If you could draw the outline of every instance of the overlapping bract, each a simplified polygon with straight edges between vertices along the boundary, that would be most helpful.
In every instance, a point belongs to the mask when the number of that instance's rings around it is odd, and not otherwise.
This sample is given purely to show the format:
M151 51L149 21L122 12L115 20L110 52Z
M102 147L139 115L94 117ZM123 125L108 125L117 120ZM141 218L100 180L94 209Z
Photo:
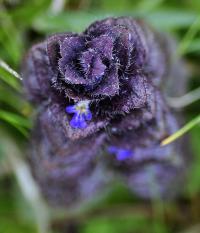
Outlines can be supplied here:
M159 144L162 139L176 130L178 126L174 117L163 98L163 83L167 81L173 70L172 54L169 39L163 35L154 31L142 21L125 17L120 18L110 18L94 23L81 34L65 33L52 36L42 43L32 47L24 64L23 71L25 89L28 97L35 103L39 110L33 136L32 151L30 158L33 172L41 187L44 194L51 203L58 205L72 205L88 200L101 191L106 190L115 178L121 180L143 197L150 197L159 195L166 198L171 191L172 181L181 176L180 171L185 166L183 157L180 152L180 145L174 144L161 148ZM76 106L81 101L87 101L89 105L87 111L91 113L90 121L84 121L84 127L73 127L70 123L75 119L64 111L67 106ZM158 187L153 192L149 185L153 182ZM109 148L115 148L116 156L109 153Z

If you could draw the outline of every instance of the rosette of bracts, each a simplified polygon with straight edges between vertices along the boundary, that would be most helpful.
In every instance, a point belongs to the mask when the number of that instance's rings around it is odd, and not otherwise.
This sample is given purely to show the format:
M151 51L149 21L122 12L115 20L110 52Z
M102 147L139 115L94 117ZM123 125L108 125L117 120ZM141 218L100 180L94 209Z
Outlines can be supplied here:
M29 159L33 174L44 196L51 205L66 207L75 206L90 201L110 188L113 183L120 182L141 198L171 198L180 188L181 181L184 177L187 157L183 154L182 144L180 140L166 146L159 146L163 139L177 130L179 126L175 115L167 104L166 99L168 83L182 74L183 64L174 57L174 43L168 36L156 31L143 21L125 17L109 18L95 22L80 34L70 33L54 34L41 43L34 45L30 50L23 65L23 76L26 95L34 105L37 111L29 153Z

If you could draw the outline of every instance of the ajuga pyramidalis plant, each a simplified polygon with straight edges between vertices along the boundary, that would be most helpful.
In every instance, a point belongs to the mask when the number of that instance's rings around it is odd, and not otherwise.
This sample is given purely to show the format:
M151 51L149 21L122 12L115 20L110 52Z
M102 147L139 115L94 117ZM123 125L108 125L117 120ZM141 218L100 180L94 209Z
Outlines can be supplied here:
M147 198L161 197L166 198L173 196L177 189L177 184L183 176L186 160L181 151L181 142L176 142L164 147L160 147L160 142L178 129L177 119L167 104L165 99L169 78L178 77L181 73L182 66L174 56L173 42L164 34L157 32L144 22L127 17L109 18L95 22L82 33L78 34L72 33L55 34L43 42L33 46L29 52L23 65L23 75L25 90L28 98L34 103L37 110L37 115L31 141L31 146L29 158L33 174L49 204L60 206L73 206L92 199L107 189L116 180L122 182L140 197Z

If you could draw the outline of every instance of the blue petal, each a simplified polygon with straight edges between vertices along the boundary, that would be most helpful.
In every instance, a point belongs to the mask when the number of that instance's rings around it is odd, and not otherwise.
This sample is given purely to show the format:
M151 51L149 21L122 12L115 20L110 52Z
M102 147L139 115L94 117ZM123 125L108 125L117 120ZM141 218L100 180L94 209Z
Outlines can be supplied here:
M84 116L85 120L90 121L92 118L92 114L90 110L88 109L86 113L84 113Z
M82 114L75 114L70 122L71 127L75 128L79 128L81 129L87 127L87 124Z
M132 151L130 150L123 149L119 149L116 155L117 159L120 161L124 160L131 157L132 155Z
M65 109L67 113L76 113L77 111L75 105L71 105L73 106L67 106Z
M117 147L113 146L109 146L108 149L107 149L110 154L114 154L118 152L118 151Z

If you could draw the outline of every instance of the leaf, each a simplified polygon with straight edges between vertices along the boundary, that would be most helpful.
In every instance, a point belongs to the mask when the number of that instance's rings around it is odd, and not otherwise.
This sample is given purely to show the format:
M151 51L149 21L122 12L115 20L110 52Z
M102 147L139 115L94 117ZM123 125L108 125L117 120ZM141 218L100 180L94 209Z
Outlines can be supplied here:
M193 23L188 30L186 34L180 43L178 49L178 53L182 55L182 54L186 53L187 50L192 40L199 30L200 28L200 17L199 15Z
M152 12L147 14L141 12L135 11L130 12L126 11L117 12L93 11L92 13L86 12L78 12L68 11L64 13L58 15L46 14L45 13L34 20L33 25L34 29L41 32L46 33L58 32L71 31L81 32L94 21L102 19L108 17L115 17L123 15L125 16L142 17L155 26L163 30L169 29L168 30L184 28L189 26L193 23L196 18L197 14L194 13L194 12L184 11L163 10L161 11Z
M132 2L128 0L118 0L116 5L116 0L101 0L100 3L102 9L108 11L114 12L125 11L129 11L130 9L134 9L136 5L137 4L132 4ZM113 7L114 6L116 7Z
M139 0L139 5L137 6L137 10L139 10L143 12L148 12L154 9L158 8L158 6L159 6L165 1L163 0L150 0L152 1L141 0L140 2Z
M7 135L6 131L0 131L0 142L2 145L5 156L12 170L18 184L21 190L21 196L23 193L24 200L28 205L29 209L28 214L32 214L33 218L31 219L33 224L33 220L37 228L37 232L45 233L49 232L48 228L49 224L48 209L46 205L41 196L39 189L32 176L30 169L25 160L22 159L22 151L18 147L15 141L8 135ZM7 221L9 221L11 225L14 224L13 217L19 220L21 220L15 211L15 213L11 212L11 218L5 216L4 223L6 224ZM0 224L0 233L1 232L10 232L5 228L1 229L1 227L5 225ZM15 198L17 195L16 190L10 193L15 194ZM12 231L12 226L9 228L11 233L18 231ZM21 223L26 225L25 221ZM28 230L24 232L29 232ZM20 233L23 231L19 231ZM1 207L0 212L1 214Z
M1 106L6 106L6 108L13 109L13 110L18 112L21 113L29 106L28 102L23 98L22 99L22 95L19 95L14 92L13 91L13 90L8 88L8 86L2 84L1 82L0 89L0 102Z
M11 18L7 11L4 8L4 12L0 10L0 28L1 26L0 35L0 44L2 48L3 51L6 52L7 59L13 63L11 64L13 64L17 65L21 59L22 53L23 55L24 37L21 30L17 30L16 26L14 22Z
M1 143L0 146L0 163L1 161L4 157L3 149Z
M26 1L25 1L23 5L19 8L15 8L9 12L14 22L18 22L18 25L20 22L20 26L26 27L31 25L34 19L40 15L40 14L44 14L45 11L47 11L50 5L51 1L49 0L39 0L41 1L35 0L30 1L32 2Z
M28 132L28 128L29 130L31 127L31 122L26 118L17 114L11 112L0 110L0 119L7 122L9 124L13 126L18 130L25 136L27 136Z
M164 10L162 11L157 11L154 13L148 14L145 18L156 27L159 28L164 31L164 30L168 29L168 30L184 28L188 27L193 23L196 18L197 14L194 13L194 12L178 10Z
M130 212L126 214L127 213L120 214L120 211L118 211L104 217L95 217L90 219L83 227L82 233L111 233L138 232L148 233L151 232L155 232L154 226L151 221L151 219L146 216L144 215L146 214L141 214L133 212L130 215ZM167 232L165 226L160 224L155 218L155 220L157 225L159 225L159 232L162 233Z
M9 122L13 122L11 123L22 126L28 129L31 127L30 121L26 118L17 114L6 111L0 110L0 118L5 120Z
M96 12L95 15L90 13L82 12L67 12L58 15L46 14L41 15L40 17L36 18L33 24L34 29L41 32L46 32L50 33L54 32L74 31L80 32L83 30L91 23L95 20L102 19L107 15L99 13Z
M187 51L186 49L185 53L200 53L200 39L196 39L192 40L188 46Z

